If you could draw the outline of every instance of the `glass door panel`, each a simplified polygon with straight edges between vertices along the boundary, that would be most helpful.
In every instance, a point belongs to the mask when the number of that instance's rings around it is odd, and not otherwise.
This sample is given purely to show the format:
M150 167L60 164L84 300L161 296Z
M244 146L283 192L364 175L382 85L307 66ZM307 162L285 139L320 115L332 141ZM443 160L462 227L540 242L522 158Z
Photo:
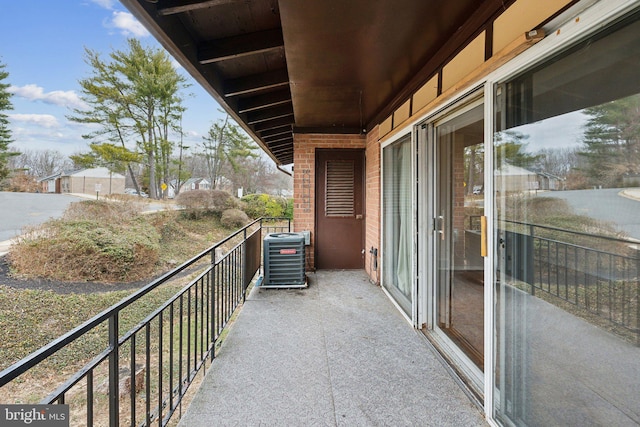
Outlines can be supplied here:
M484 352L484 262L481 253L481 235L480 228L481 218L484 214L484 133L483 104L477 101L476 105L435 125L436 195L435 199L436 299L436 325L462 352L478 369L483 370Z
M413 280L413 235L412 188L413 183L412 174L412 155L411 136L407 135L398 141L384 148L383 153L383 221L384 227L383 252L383 277L382 284L408 316L411 317Z

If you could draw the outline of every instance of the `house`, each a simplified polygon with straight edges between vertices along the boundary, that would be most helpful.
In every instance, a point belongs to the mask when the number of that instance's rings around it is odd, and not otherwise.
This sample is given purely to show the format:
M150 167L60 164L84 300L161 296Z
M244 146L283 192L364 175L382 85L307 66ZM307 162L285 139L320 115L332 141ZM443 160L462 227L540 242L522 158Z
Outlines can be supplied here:
M196 190L207 190L211 189L211 185L209 181L205 178L188 178L181 186L180 192L184 192Z
M500 189L505 192L521 192L541 189L538 179L538 174L524 168L505 163L501 167L494 170L494 182L495 187Z
M622 112L640 97L640 0L463 0L444 2L417 0L333 0L305 2L290 0L191 0L121 0L174 57L203 86L279 166L294 164L294 228L313 232L307 260L314 269L362 269L380 285L406 321L432 343L492 425L639 425L637 406L640 365L637 259L608 251L596 238L605 230L589 229L583 232L594 238L589 247L573 244L566 229L553 240L539 234L541 227L552 228L555 213L529 202L538 180L532 165L510 166L510 153L497 152L505 132L530 137L528 149L534 154L549 148L570 148L597 111L615 107L616 117L633 117L632 111ZM584 190L584 216L595 206L613 206L607 193ZM600 156L614 150L620 141L601 133ZM467 176L483 184L482 199L465 190ZM605 219L615 224L618 212L612 209ZM608 156L618 162L637 160ZM532 217L549 223L532 223Z
M565 190L565 179L549 173L545 172L537 172L538 181L538 185L540 190L552 190L550 191Z
M78 193L95 195L96 193L103 194L120 194L124 193L125 185L125 176L111 171L104 167L99 167L66 172L60 172L40 179L41 191L47 193Z
M60 176L62 175L62 171L54 174L41 178L37 181L40 186L40 192L45 193L61 193L60 184Z

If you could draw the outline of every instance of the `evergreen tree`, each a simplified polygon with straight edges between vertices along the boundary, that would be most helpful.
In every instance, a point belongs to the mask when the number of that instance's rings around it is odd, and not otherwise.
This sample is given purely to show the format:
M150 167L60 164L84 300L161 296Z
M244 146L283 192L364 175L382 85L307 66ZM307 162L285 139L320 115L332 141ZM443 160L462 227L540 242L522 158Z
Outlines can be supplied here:
M12 136L9 124L8 116L5 112L13 109L10 99L11 93L8 92L9 84L4 82L9 75L7 71L5 71L6 65L0 62L0 181L7 177L10 172L8 165L9 157L17 155L20 153L10 151L9 146L12 141Z
M109 61L105 61L94 51L86 49L86 61L92 68L92 75L88 78L80 80L83 100L90 106L87 110L76 109L70 120L82 123L93 123L101 126L98 130L83 137L92 140L96 144L119 144L124 150L114 150L110 147L92 147L93 154L100 156L105 153L112 157L105 159L108 163L128 163L134 157L133 152L139 152L145 156L148 173L150 196L156 198L160 195L158 189L161 179L166 181L169 177L157 175L159 169L164 176L174 144L170 141L169 134L179 128L178 121L180 114L184 111L180 91L188 86L184 77L176 72L168 55L162 50L143 47L138 40L128 39L128 49L115 51L109 55ZM132 169L129 165L129 171L134 181L134 186L139 190Z
M590 185L601 185L605 187L616 187L621 185L623 174L640 174L640 93L627 97L585 109L584 113L590 117L585 126L583 137L583 151L579 154L586 159L585 173L590 178Z

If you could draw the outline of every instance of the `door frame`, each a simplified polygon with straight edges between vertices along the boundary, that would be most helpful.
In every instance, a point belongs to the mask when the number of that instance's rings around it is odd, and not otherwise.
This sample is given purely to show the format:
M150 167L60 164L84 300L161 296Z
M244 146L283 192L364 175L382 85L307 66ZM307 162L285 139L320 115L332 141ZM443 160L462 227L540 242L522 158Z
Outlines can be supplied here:
M384 253L385 243L385 228L387 225L385 219L385 199L384 195L385 181L385 149L395 144L408 137L410 138L411 165L411 204L410 208L412 221L411 226L411 234L417 241L413 241L411 255L411 275L413 283L411 285L411 307L408 314L383 283L380 283L382 291L383 291L401 314L412 326L418 327L419 312L420 308L418 294L419 291L417 275L418 267L418 252L419 240L416 235L418 228L417 220L418 216L417 195L418 188L416 180L417 175L418 159L416 148L416 129L411 124L403 130L395 137L380 144L380 203L379 208L380 216L380 252L381 256L379 257L380 275L381 280L384 280L385 274L385 258Z
M319 162L319 153L356 153L360 154L362 165L362 171L359 177L355 177L360 179L361 193L360 207L361 211L359 215L357 207L358 203L356 200L356 210L354 213L356 216L361 215L360 225L361 229L361 247L364 252L366 241L366 217L365 213L366 209L366 152L364 148L316 148L314 154L314 178L315 184L314 193L316 200L314 204L314 233L316 237L314 240L314 259L315 268L318 269L320 258L323 254L318 252L319 228L319 218L321 214L320 209L325 205L317 202L319 193L318 189L322 184L326 195L326 183L321 183L319 178L320 174ZM365 269L365 256L363 252L361 255L361 264L358 269Z
M483 305L484 315L484 374L448 336L437 327L437 276L438 264L436 239L440 238L435 225L437 188L439 181L436 154L435 128L437 124L461 114L473 105L483 103L484 139L485 144L484 175L485 189L484 210L486 217L492 206L493 194L486 185L494 179L487 163L490 156L488 146L492 145L492 140L488 132L487 99L491 90L487 90L483 83L479 83L416 124L416 145L418 149L418 231L418 253L419 277L424 279L418 281L419 294L418 309L419 316L417 323L434 344L445 356L474 394L474 398L481 402L486 394L486 384L493 365L490 335L493 325L493 312L487 313L493 297L492 273L489 267L488 257L484 257L484 280L485 280ZM491 235L490 226L486 236Z

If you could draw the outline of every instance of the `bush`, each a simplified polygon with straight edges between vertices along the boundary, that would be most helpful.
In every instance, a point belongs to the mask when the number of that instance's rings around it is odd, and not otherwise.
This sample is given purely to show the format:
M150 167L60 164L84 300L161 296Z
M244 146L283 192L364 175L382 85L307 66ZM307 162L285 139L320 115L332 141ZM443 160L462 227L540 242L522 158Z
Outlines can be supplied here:
M100 200L86 200L70 204L62 216L63 220L78 220L101 221L111 222L128 221L139 214L142 210L144 204L136 200L124 200L110 199L112 201Z
M294 206L293 198L286 199L287 205L285 212L285 217L291 220L293 220L293 216Z
M215 214L222 214L225 210L238 208L238 204L236 200L229 192L221 190L210 190L211 204L211 208Z
M184 207L187 215L193 218L198 218L202 215L213 214L220 216L225 209L237 208L237 202L230 193L220 190L193 190L191 191L183 192L178 195L176 199L176 203Z
M34 277L43 277L66 281L132 281L147 277L153 273L159 259L160 235L153 226L140 217L128 221L78 220L53 220L33 229L18 239L11 249L9 257L13 269L23 276Z
M245 204L245 211L248 216L255 219L261 217L284 217L287 210L288 204L287 198L277 197L266 194L252 194L243 197L242 200Z
M237 229L242 227L247 224L250 220L246 213L238 209L228 209L223 212L221 219L221 224L225 227L229 229Z

